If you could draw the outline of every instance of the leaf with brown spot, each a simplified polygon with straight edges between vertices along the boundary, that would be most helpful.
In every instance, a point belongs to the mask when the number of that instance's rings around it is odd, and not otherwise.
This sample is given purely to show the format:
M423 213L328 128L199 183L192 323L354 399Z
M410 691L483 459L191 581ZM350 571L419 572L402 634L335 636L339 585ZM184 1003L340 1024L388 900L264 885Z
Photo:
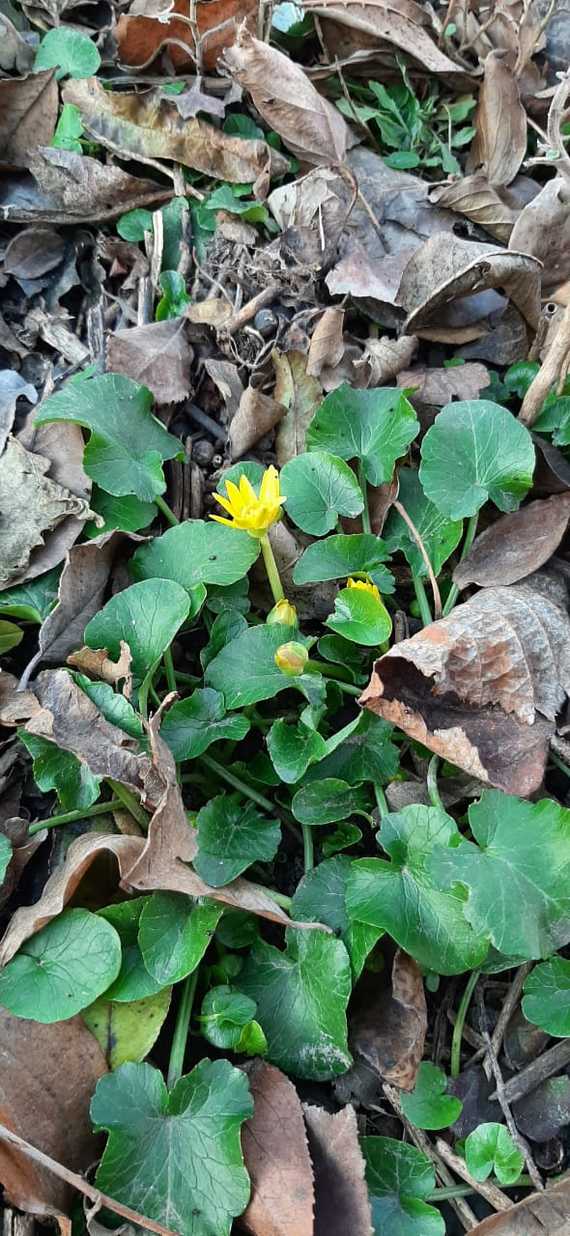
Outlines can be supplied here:
M301 352L293 351L286 353L275 351L272 356L276 377L274 398L287 409L286 414L280 424L276 437L276 449L277 461L280 467L305 451L305 441L306 431L318 406L322 400L322 391L318 380L307 373L307 359Z
M57 121L59 100L55 69L50 69L19 78L6 78L0 81L0 161L16 167L28 167L31 152L39 145L48 145L53 137Z
M478 399L481 391L490 385L490 375L486 367L479 363L471 362L460 366L448 368L422 368L400 371L397 378L397 385L404 388L413 388L410 397L412 403L416 400L426 404L443 406L455 399Z
M570 183L567 176L557 176L545 184L537 196L523 208L513 228L509 243L510 248L533 255L543 263L542 276L542 293L545 298L554 293L559 286L570 279Z
M0 194L0 216L15 222L46 222L59 223L108 221L131 209L148 206L168 200L172 195L172 190L151 181L136 177L111 164L105 165L96 159L70 151L41 145L29 156L29 168L31 174L7 180Z
M335 1114L315 1106L303 1105L309 1140L309 1147L314 1168L316 1201L314 1236L373 1236L371 1209L365 1177L365 1164L359 1144L357 1123L354 1110L349 1104Z
M0 1026L2 1065L0 1072L0 1122L72 1171L83 1173L97 1157L99 1142L93 1133L89 1115L89 1104L97 1082L108 1071L102 1051L80 1017L49 1025L20 1019L0 1008ZM29 1213L45 1216L69 1212L75 1195L71 1187L3 1141L0 1145L0 1179L8 1202Z
M46 475L50 469L50 462L44 456L28 451L17 438L10 437L0 461L0 506L2 510L2 528L0 534L0 583L5 587L27 578L27 569L32 551L45 543L45 536L70 515L85 521L89 514L89 503Z
M120 330L110 335L107 346L107 366L110 371L125 375L150 389L158 404L177 403L186 398L190 390L190 366L194 353L187 339L185 318L181 317Z
M485 60L483 81L479 94L478 104L474 119L476 134L470 153L470 164L473 169L481 168L491 186L509 185L519 170L526 153L527 141L527 116L521 100L518 80L501 51L491 51Z
M286 409L284 405L255 387L249 386L243 391L237 411L230 424L229 437L232 461L238 459L279 423L286 414Z
M392 967L391 980L386 976L373 975L375 991L370 991L371 977L368 989L370 997L362 1008L356 1011L351 1023L350 1046L356 1062L361 1061L378 1076L403 1090L410 1091L414 1088L418 1069L423 1056L427 1026L427 1010L422 975L416 963L404 952L397 950Z
M513 584L537 570L549 560L565 534L570 516L570 493L566 492L548 499L532 502L513 513L505 515L478 536L469 552L454 569L453 580L460 589L474 582L483 587Z
M277 1068L261 1060L256 1060L243 1066L248 1078L254 1102L254 1116L244 1124L242 1132L242 1147L246 1166L252 1182L252 1197L240 1223L251 1236L313 1236L313 1211L314 1201L313 1174L301 1104L293 1083Z
M567 1236L570 1231L570 1178L566 1177L555 1184L550 1185L544 1192L531 1194L508 1210L485 1219L472 1230L472 1236Z
M341 362L344 352L343 326L345 313L343 308L332 306L326 309L319 320L312 336L307 360L306 371L309 376L319 377L324 367L335 367Z

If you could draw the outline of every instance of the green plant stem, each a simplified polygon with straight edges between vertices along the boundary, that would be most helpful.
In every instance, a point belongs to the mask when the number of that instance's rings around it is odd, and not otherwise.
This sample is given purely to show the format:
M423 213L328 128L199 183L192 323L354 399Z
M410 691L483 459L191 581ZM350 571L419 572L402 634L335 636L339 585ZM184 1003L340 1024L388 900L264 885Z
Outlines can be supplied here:
M445 1201L476 1194L476 1190L468 1184L437 1188L425 1197L424 1201L437 1203ZM522 1174L516 1182L506 1185L501 1183L500 1188L504 1190L509 1188L530 1187L534 1187L529 1176ZM492 1183L500 1183L493 1178L490 1178Z
M314 864L314 853L312 829L310 825L303 823L302 826L304 865L305 874L313 868Z
M274 814L276 809L269 799L251 787L244 781L222 765L210 756L203 754L200 761L213 772L228 784L261 807L264 810Z
M570 779L570 769L558 755L554 751L550 750L549 757L553 764L562 772Z
M113 792L120 801L120 805L128 811L139 824L145 833L148 829L149 821L149 817L133 793L120 783L111 778L107 778L107 783Z
M445 810L439 791L437 777L439 765L439 759L438 755L434 754L429 762L427 773L427 789L430 800L433 807Z
M341 668L332 665L328 666L321 662L309 658L305 666L305 672L314 673L319 673L324 677L337 683L341 690L345 690L345 693L359 697L362 693L364 687L358 687L344 679Z
M171 526L178 526L180 522L174 514L162 496L156 496L153 500L167 521Z
M422 579L416 575L412 576L414 589L423 625L428 626L432 623L433 619L424 584Z
M263 558L268 580L275 604L286 597L285 596L277 565L271 545L268 534L264 534L260 539Z
M203 681L201 677L183 672L178 669L176 671L176 677L178 681L186 685L197 686Z
M369 508L367 482L363 466L362 460L358 460L358 478L363 498L364 505L361 517L362 521L362 528L364 533L372 533Z
M291 909L292 903L292 898L273 889L265 885L260 885L267 896L282 908L288 911Z
M61 813L30 825L27 832L29 836L35 835L43 830L70 823L110 812L122 805L118 798L114 798L105 802L99 802L85 809L75 809L65 813Z
M172 692L177 692L177 681L173 661L171 648L170 647L165 650L163 657L163 662L168 689Z
M176 1085L183 1074L184 1060L193 1004L198 980L199 966L184 981L178 1008L172 1041L168 1068L167 1083L169 1089Z
M466 1017L471 999L481 971L477 969L470 974L458 1010L452 1038L450 1074L452 1078L458 1078L460 1071L460 1063L462 1036Z
M157 668L160 663L160 658L148 671L138 691L138 705L141 716L146 720L148 716L148 699L149 695Z
M473 543L476 533L478 521L478 512L475 515L471 516L468 522L464 541L460 557L460 562L464 559L468 553ZM459 594L459 588L453 583L443 609L443 616L446 617L451 612L455 605Z
M374 783L374 791L378 812L381 820L390 812L390 808L386 796L384 789L375 782Z

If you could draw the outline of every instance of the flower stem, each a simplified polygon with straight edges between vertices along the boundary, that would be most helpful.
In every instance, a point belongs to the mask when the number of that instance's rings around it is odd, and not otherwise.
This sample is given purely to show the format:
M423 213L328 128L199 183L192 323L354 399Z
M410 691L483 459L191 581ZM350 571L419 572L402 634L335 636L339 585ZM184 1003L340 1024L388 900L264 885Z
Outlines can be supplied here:
M105 802L99 802L87 808L81 808L58 814L30 825L27 832L29 836L35 835L43 830L89 818L110 812L122 806L119 798L114 798Z
M134 794L119 782L107 777L107 783L120 801L121 805L130 813L146 834L149 823L149 817L136 798Z
M460 1061L462 1037L465 1021L471 999L481 971L477 969L470 974L459 1007L453 1031L451 1050L451 1060L450 1071L452 1078L458 1078L460 1071Z
M210 756L203 754L200 761L213 772L228 784L265 810L273 814L275 813L275 808L271 801L250 786L244 781L222 765Z
M342 669L333 665L326 665L322 662L317 661L309 658L305 666L305 672L319 673L324 677L335 682L338 686L348 694L358 697L362 694L363 688L358 687L344 679Z
M177 685L176 674L174 668L172 653L171 647L168 647L163 654L163 662L167 684L168 688L170 692L177 692Z
M180 522L174 514L164 499L159 495L154 498L154 502L170 526L178 526Z
M369 508L367 482L363 466L362 460L358 461L358 478L363 498L364 505L361 517L363 532L368 533L372 532Z
M427 789L430 800L433 807L445 810L439 791L437 779L437 774L439 766L439 756L435 753L429 761L427 773Z
M390 809L384 789L374 781L374 792L378 811L381 821L384 817L384 816L390 813Z
M478 512L475 515L471 516L468 522L465 538L460 557L460 562L466 557L473 543L476 534L478 521ZM443 616L446 617L451 612L455 605L460 591L456 584L452 584L451 588L443 609Z
M314 866L314 854L312 830L310 825L303 823L302 826L304 861L304 869L305 873L309 872Z
M275 604L284 599L285 595L281 581L278 568L268 534L266 534L260 538L261 547L268 580Z
M433 620L423 581L419 576L413 574L413 585L422 620L424 626L429 626Z
M167 1080L167 1085L169 1089L173 1088L182 1076L189 1028L193 1004L198 980L199 965L187 978L183 984L180 1000L177 1012L170 1053Z

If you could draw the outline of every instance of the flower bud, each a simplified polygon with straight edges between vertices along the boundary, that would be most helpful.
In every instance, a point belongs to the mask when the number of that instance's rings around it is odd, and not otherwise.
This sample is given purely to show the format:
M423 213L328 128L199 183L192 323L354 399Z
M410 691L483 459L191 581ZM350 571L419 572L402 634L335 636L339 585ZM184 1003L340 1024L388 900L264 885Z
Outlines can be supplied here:
M280 624L290 626L298 626L298 618L296 608L285 597L275 604L267 616L266 621L267 625Z
M274 657L275 663L284 675L295 677L302 674L309 658L309 654L305 646L296 641L291 641L280 646L277 650Z

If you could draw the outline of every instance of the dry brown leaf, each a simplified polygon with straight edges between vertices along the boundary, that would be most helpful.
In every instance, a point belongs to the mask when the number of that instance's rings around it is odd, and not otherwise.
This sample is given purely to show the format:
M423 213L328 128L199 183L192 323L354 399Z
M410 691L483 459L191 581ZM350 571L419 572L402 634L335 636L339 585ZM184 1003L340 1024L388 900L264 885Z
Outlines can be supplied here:
M0 888L0 909L5 906L13 894L28 863L47 836L46 830L42 830L31 837L28 834L29 820L10 814L0 822L0 830L8 839L12 846L12 855ZM6 801L7 795L3 795L1 809L2 816L10 803Z
M334 367L340 364L345 349L343 334L344 318L345 314L344 309L337 307L328 307L320 318L313 333L307 359L306 371L309 376L319 377L324 367Z
M188 21L190 10L189 0L179 0L163 5L134 1L129 12L119 17L116 28L119 56L123 64L141 67L148 65L166 44L175 68L194 70L196 63L196 51L192 28ZM256 0L198 0L195 19L202 49L202 65L207 71L215 69L220 52L234 41L237 22L244 20L254 27L257 8ZM176 18L176 14L186 17L186 22ZM169 19L164 18L166 13L173 14Z
M410 400L438 406L443 406L454 399L478 399L481 391L489 385L491 379L488 370L481 364L473 362L450 368L420 368L400 371L397 378L397 385L404 388L413 388Z
M478 104L474 119L476 134L470 154L470 170L482 170L490 185L500 186L510 184L517 174L525 157L527 144L527 116L521 100L518 80L502 52L493 51L486 58L484 68L484 78L479 94Z
M472 1236L570 1236L570 1178L566 1176L557 1183L549 1186L543 1193L533 1193L507 1211L492 1216L484 1220L473 1229Z
M267 200L267 204L280 228L290 249L306 263L317 267L326 266L333 260L342 231L354 203L354 194L346 180L337 172L325 167L316 167L303 177L274 189Z
M210 297L203 301L187 306L184 317L194 325L207 325L218 329L223 327L233 315L233 307L229 302L218 297ZM221 362L228 364L230 362Z
M335 1114L315 1106L303 1105L315 1178L316 1199L314 1236L373 1236L371 1208L365 1177L365 1163L359 1144L357 1123L354 1110L349 1104Z
M405 335L398 339L393 339L385 335L379 339L370 338L366 340L364 356L361 363L368 366L370 375L369 379L371 387L389 385L397 378L399 373L409 365L414 355L418 345L418 338L413 335Z
M286 407L275 399L264 394L254 386L248 386L242 394L238 409L229 427L229 437L232 460L236 460L243 456L248 449L254 445L281 421L286 413Z
M514 225L509 244L510 248L532 255L543 263L542 276L542 295L547 297L570 278L570 182L566 176L558 176L546 183L537 196L525 206Z
M57 121L59 101L58 88L54 68L19 78L6 78L0 81L0 161L22 169L28 167L31 154L37 146L48 145L53 136Z
M0 724L9 727L28 720L40 707L36 697L32 691L18 691L19 680L14 676L4 671L0 671Z
M370 375L367 367L363 362L362 348L357 344L349 342L345 344L342 358L338 364L334 366L324 365L320 372L319 379L324 392L329 393L345 383L349 383L354 389L366 389L370 383Z
M277 1068L259 1059L242 1066L248 1078L254 1103L254 1115L242 1128L242 1147L246 1166L252 1182L252 1197L239 1223L253 1236L313 1236L313 1209L314 1203L313 1174L301 1104L293 1083Z
M120 330L110 335L107 346L107 366L110 371L123 374L149 388L158 404L177 403L188 396L190 389L190 368L193 357L193 351L187 339L185 319L181 317Z
M248 140L231 136L200 119L183 120L172 101L153 89L142 94L107 91L96 78L68 81L63 93L65 101L72 103L79 108L86 128L97 141L122 155L172 161L217 179L240 183L249 183L285 173L288 166L287 159L260 140Z
M31 174L6 180L0 196L0 216L15 222L49 222L67 224L71 222L102 222L110 220L133 208L144 207L170 199L173 190L132 175L115 166L105 165L99 160L70 151L39 145L29 156L29 167Z
M539 500L532 502L513 513L505 515L478 536L469 552L454 569L453 580L460 589L474 582L483 587L513 584L529 575L545 564L556 550L566 531L570 517L570 493L565 492L543 501Z
M2 510L2 528L0 534L0 587L12 586L16 579L25 580L32 550L45 544L45 536L70 514L83 521L90 515L88 502L47 476L51 462L42 455L28 451L17 438L10 437L0 461L0 506Z
M423 1056L427 1026L427 1010L422 976L417 964L406 954L397 949L392 966L391 983L387 976L374 975L376 989L361 1009L356 1011L351 1024L350 1045L356 1064L363 1062L378 1077L409 1092L414 1088L419 1066Z
M79 1016L48 1026L13 1016L4 1009L0 1009L1 1062L0 1077L0 1122L73 1171L83 1174L97 1157L99 1142L93 1133L89 1115L89 1105L96 1083L108 1070L100 1047ZM0 1181L4 1187L7 1201L28 1213L45 1216L68 1212L75 1195L70 1186L2 1141L0 1145Z
M347 30L355 32L354 47L359 51L368 48L374 48L386 43L407 53L421 64L426 72L457 75L465 72L438 48L428 32L430 21L427 11L413 0L347 0L342 4L335 0L303 0L303 7L320 17L326 46L331 54L344 58L353 50Z
M207 358L204 362L204 368L214 384L223 401L223 407L219 413L222 425L229 425L236 413L243 393L243 388L237 366L228 361Z
M501 242L508 244L515 223L520 213L520 205L508 204L508 190L490 185L485 175L479 172L469 176L456 178L446 185L434 187L430 193L430 201L464 216L480 226ZM516 245L518 251L527 252L525 245Z
M37 401L38 395L35 387L23 379L19 373L14 370L0 370L0 452L3 452L8 437L12 429L15 417L17 401L22 396L34 405Z
M81 648L67 657L67 664L74 669L92 678L103 681L115 687L121 680L125 680L124 695L129 696L132 676L130 670L132 659L131 652L125 641L121 640L120 645L121 652L117 661L113 661L108 655L106 650L94 650L86 646Z
M0 69L7 73L15 71L18 75L25 74L32 70L35 57L33 47L25 40L5 13L0 13Z
M256 109L269 126L276 131L293 154L307 162L317 164L343 164L351 132L336 108L319 94L301 67L276 48L253 37L246 29L242 28L234 45L226 50L223 61L233 78L250 94Z
M534 438L536 450L536 464L533 482L533 493L542 496L566 492L570 487L570 465L563 453L546 440L537 435Z
M305 437L307 428L318 406L322 400L322 391L318 380L307 373L307 359L301 352L293 351L286 353L274 352L272 358L276 376L274 398L287 409L286 414L280 424L276 437L276 449L277 461L280 467L293 458L305 451Z
M12 238L6 249L3 262L4 271L20 279L34 279L50 271L62 261L65 253L65 241L54 228L33 227L22 230Z

